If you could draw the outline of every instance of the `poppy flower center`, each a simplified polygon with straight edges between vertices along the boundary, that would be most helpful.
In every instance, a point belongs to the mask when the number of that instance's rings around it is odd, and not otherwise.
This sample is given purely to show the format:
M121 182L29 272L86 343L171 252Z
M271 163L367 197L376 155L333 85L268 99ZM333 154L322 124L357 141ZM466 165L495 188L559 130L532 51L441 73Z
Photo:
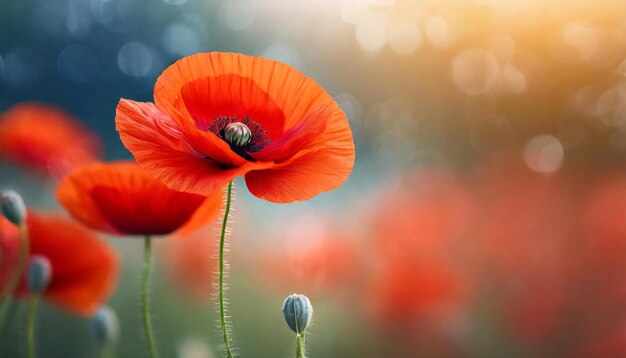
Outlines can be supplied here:
M244 123L239 122L235 122L227 125L224 129L224 139L230 144L240 147L244 146L250 142L252 138L252 134L250 130Z
M246 116L241 118L237 116L223 117L216 117L208 129L226 142L235 153L248 160L255 160L248 153L258 152L271 142L267 136L267 131L260 124Z

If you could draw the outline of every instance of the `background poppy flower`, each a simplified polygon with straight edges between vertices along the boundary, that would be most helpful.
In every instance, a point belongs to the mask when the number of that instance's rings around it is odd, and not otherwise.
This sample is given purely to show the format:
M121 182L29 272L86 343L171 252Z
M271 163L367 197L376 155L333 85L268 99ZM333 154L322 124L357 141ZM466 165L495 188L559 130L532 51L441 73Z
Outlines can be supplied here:
M409 329L425 317L442 317L452 310L460 309L470 298L474 283L472 277L462 270L461 263L468 259L458 248L463 247L471 218L471 197L465 184L452 173L441 170L426 170L408 173L402 176L399 185L383 190L372 204L370 239L369 245L371 278L365 289L369 310L377 321L388 327Z
M208 223L217 217L220 209L222 192L218 191L207 197L194 194L173 191L153 178L134 163L125 161L110 163L97 163L80 169L70 174L62 181L57 190L57 196L60 203L76 218L93 229L117 235L160 235L172 233L177 230L183 234L190 232Z
M79 166L90 163L101 157L102 147L100 139L75 118L57 107L34 103L21 103L12 107L0 116L0 154L15 163L47 173L56 178L61 177Z
M349 291L358 273L360 262L358 242L350 235L336 229L343 222L336 222L325 216L314 212L309 212L301 215L281 219L290 224L284 225L272 225L276 228L262 238L263 246L254 250L253 254L246 258L246 261L255 263L260 267L256 270L260 279L268 283L269 290L278 295L283 296L295 292L306 292L310 294L321 292L332 293L335 298L343 291Z
M29 256L40 255L45 257L50 261L52 269L52 277L49 285L42 295L44 299L59 307L80 315L88 316L94 313L108 298L116 284L118 272L118 259L114 251L86 228L63 217L52 215L43 215L29 210L27 221L27 226L29 231L30 249ZM19 234L17 228L5 219L0 216L0 245L2 252L2 259L0 263L0 289L6 285L17 268L19 243ZM29 295L24 276L16 289L15 296L20 297Z
M181 59L163 72L156 82L154 93L155 104L135 102L122 99L117 108L116 124L124 145L133 153L139 165L172 189L205 195L210 194L238 176L244 176L249 189L255 196L274 202L282 203L308 199L322 192L334 189L346 180L354 164L354 144L346 116L331 97L313 80L287 65L270 60L238 54L213 52L198 54ZM234 123L243 123L249 139L235 142L227 133Z

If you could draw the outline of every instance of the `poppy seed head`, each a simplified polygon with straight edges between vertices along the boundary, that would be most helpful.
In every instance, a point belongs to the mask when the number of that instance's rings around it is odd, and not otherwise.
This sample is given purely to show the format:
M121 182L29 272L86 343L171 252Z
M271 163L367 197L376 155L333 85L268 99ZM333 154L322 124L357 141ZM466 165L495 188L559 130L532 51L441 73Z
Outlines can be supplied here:
M224 129L224 139L229 143L235 146L240 147L246 146L252 139L252 133L249 127L245 124L241 122L232 122L227 125Z

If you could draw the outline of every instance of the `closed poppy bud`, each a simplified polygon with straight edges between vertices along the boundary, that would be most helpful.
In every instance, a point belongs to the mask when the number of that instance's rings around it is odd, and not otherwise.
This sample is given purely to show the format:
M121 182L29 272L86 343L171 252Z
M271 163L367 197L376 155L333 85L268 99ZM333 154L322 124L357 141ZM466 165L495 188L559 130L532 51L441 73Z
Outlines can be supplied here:
M26 207L20 195L16 192L12 190L4 190L0 192L0 204L2 213L8 220L17 225L23 223L26 218Z
M239 122L234 122L227 125L224 129L224 137L227 142L235 146L240 147L244 146L250 142L252 138L252 134L250 128L243 123Z
M102 306L90 320L90 324L92 333L97 342L101 345L106 345L113 344L117 341L119 334L119 322L114 310L107 306Z
M306 296L299 294L292 294L286 298L283 304L282 310L287 323L293 331L299 334L305 331L311 321L313 313L313 308L310 301Z
M30 291L34 293L41 293L46 290L50 282L52 275L52 269L50 261L46 257L39 255L35 255L31 257L28 268L27 277L27 284Z

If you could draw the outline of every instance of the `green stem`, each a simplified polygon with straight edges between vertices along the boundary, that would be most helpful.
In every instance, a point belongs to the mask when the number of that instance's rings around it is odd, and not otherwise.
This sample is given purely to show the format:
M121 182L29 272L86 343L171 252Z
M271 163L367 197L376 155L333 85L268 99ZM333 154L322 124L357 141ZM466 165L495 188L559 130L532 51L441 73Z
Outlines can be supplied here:
M152 263L151 237L147 235L144 242L144 265L142 287L142 305L144 326L150 355L151 358L157 357L155 345L153 336L151 318L149 304L149 280Z
M18 225L20 236L20 252L18 264L16 270L10 280L0 298L0 311L1 313L7 300L13 292L19 283L26 266L26 263L29 252L29 246L28 231L25 223L23 223Z
M36 315L37 305L39 298L39 294L33 293L30 299L29 304L27 322L27 346L28 358L36 358L35 341L35 321Z
M219 281L218 285L219 293L219 300L220 320L222 329L222 333L227 355L228 358L232 358L233 356L230 344L225 314L225 310L223 290L224 272L224 251L226 230L231 203L232 187L232 181L228 183L226 205L223 220L220 239L219 262Z
M300 333L302 334L297 334L296 339L296 358L306 358L305 355L305 342L304 333Z
M16 300L9 300L8 305L5 310L6 312L6 316L2 317L0 324L0 336L2 336L2 332L4 332L7 327L11 325L15 318L17 310L18 310L18 301Z
M114 349L113 344L107 344L102 347L101 348L100 353L100 357L103 358L113 358L114 356Z

